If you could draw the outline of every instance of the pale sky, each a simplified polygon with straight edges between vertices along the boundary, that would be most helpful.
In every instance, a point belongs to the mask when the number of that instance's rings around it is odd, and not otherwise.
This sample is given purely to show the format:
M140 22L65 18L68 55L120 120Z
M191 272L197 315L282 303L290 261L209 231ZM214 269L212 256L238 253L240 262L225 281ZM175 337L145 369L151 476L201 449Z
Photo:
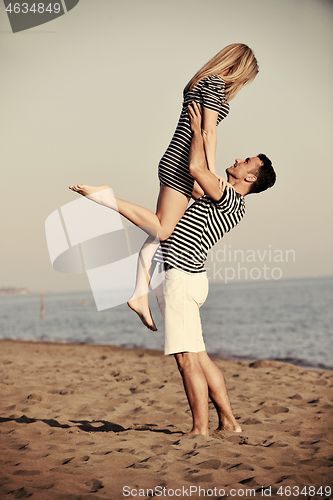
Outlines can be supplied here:
M333 146L332 90L333 86L333 3L328 0L166 0L80 0L79 4L67 14L51 22L13 35L2 1L0 5L1 129L1 217L0 286L28 287L33 290L84 290L90 287L85 275L61 274L52 269L46 244L44 224L47 217L63 205L77 199L67 186L78 183L109 184L117 196L154 210L158 192L157 166L174 132L181 109L183 88L197 70L227 44L238 42L245 43L254 49L261 71L252 84L241 91L231 103L229 116L218 126L217 170L220 174L238 158L264 153L271 158L277 174L277 184L265 193L246 197L247 213L242 223L220 242L216 250L225 248L249 250L261 253L294 251L295 261L279 262L284 278L332 275L333 236L332 231L333 202L331 193Z

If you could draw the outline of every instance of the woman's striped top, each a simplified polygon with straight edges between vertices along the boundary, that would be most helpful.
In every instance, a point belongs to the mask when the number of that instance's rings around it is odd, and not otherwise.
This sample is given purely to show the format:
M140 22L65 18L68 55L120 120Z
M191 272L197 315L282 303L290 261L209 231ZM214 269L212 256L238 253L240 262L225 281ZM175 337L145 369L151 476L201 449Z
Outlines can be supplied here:
M229 112L229 105L225 99L225 83L219 75L211 75L198 82L194 89L184 94L184 98L182 110L176 130L170 143L164 155L160 161L158 171L159 180L161 184L168 186L180 192L190 199L193 190L194 178L190 175L188 161L192 135L188 110L188 105L193 101L201 104L203 108L209 109L218 113L217 125Z
M222 197L218 202L206 195L195 201L186 211L184 215L179 221L172 234L167 240L161 242L160 246L155 255L154 260L158 262L163 262L171 266L189 273L196 273L205 271L204 266L208 252L213 246L220 239L235 226L240 222L245 213L245 201L243 196L236 192L233 188L229 187L224 192Z

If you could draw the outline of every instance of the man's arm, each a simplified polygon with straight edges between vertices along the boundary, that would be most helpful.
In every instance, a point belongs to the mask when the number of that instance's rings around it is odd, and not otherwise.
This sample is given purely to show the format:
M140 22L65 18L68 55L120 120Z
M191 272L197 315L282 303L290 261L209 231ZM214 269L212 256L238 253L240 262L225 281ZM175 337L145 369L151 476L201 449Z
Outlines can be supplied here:
M191 123L191 127L193 134L189 157L189 169L190 173L205 193L210 196L213 200L217 201L221 199L226 183L226 179L220 180L208 169L206 159L204 148L203 139L201 131L201 123L202 119L201 115L201 111L198 105L194 102L188 106ZM194 197L200 197L195 195L201 192L196 189L194 191Z

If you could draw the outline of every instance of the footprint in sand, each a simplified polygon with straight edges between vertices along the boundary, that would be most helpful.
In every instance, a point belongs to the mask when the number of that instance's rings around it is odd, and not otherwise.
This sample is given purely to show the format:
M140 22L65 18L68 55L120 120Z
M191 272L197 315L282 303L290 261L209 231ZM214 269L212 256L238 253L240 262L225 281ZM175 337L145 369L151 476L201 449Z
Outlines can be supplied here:
M31 394L27 396L28 401L29 400L36 401L42 401L42 396L39 395L35 393L31 393Z
M211 483L213 482L213 475L211 474L207 474L205 475L195 476L192 471L192 475L191 473L185 476L184 479L192 483L202 483L206 482Z
M228 466L228 470L236 469L237 470L248 470L252 471L255 469L248 464L244 463L239 463L234 465L233 465L229 467Z
M123 375L116 378L117 383L118 382L124 382L129 381L133 379L133 376L127 375Z
M42 484L38 482L32 486L36 489L47 490L53 488L55 485L55 483L46 483Z
M301 400L303 399L301 395L297 393L297 394L294 395L289 397L289 399L296 400Z
M282 442L276 441L278 442L273 442L266 445L263 445L268 448L269 447L275 448L276 447L286 447L289 445L287 444Z
M86 487L87 486L92 489L89 491L92 493L98 492L97 491L100 489L104 488L104 486L102 482L100 480L96 479L92 479L85 483Z
M259 420L253 418L249 418L243 422L246 426L247 425L262 424L263 423Z
M285 413L289 412L289 408L276 405L272 406L269 406L261 408L260 409L255 411L255 413L259 411L263 411L266 417L268 417L283 413Z
M21 444L23 443L19 443L15 445L11 448L13 449L20 450L25 450L29 447L29 443Z
M37 475L41 474L41 471L37 470L22 470L24 469L16 471L12 474L20 476L30 476Z
M28 498L32 496L32 493L28 493L28 491L23 487L16 490L10 491L9 494L14 494L14 498Z
M212 469L216 470L220 468L221 466L221 461L217 459L211 459L206 461L205 461L198 464L196 465L201 469Z
M253 488L257 488L259 485L255 479L255 477L252 477L239 481L240 484L245 485L248 487Z

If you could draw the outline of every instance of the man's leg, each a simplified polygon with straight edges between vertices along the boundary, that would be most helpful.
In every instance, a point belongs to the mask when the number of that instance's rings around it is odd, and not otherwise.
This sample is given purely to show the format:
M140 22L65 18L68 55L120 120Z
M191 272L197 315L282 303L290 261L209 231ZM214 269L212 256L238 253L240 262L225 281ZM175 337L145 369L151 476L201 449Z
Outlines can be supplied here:
M198 352L198 360L207 383L210 397L218 413L219 423L218 429L221 430L236 432L241 432L241 428L235 419L232 410L225 383L223 375L218 367L209 357L206 351Z
M190 433L208 435L208 387L206 379L198 358L198 351L206 349L203 341L199 309L200 305L205 301L208 291L208 282L206 273L200 273L192 275L180 270L172 268L165 271L165 279L161 285L155 289L158 302L164 322L165 355L173 354L177 362L178 368L182 377L185 390L192 414L193 426Z
M205 375L200 364L197 353L188 352L174 354L179 370L182 377L185 390L192 414L193 422L193 426L190 434L198 434L209 435L208 428L208 387Z

